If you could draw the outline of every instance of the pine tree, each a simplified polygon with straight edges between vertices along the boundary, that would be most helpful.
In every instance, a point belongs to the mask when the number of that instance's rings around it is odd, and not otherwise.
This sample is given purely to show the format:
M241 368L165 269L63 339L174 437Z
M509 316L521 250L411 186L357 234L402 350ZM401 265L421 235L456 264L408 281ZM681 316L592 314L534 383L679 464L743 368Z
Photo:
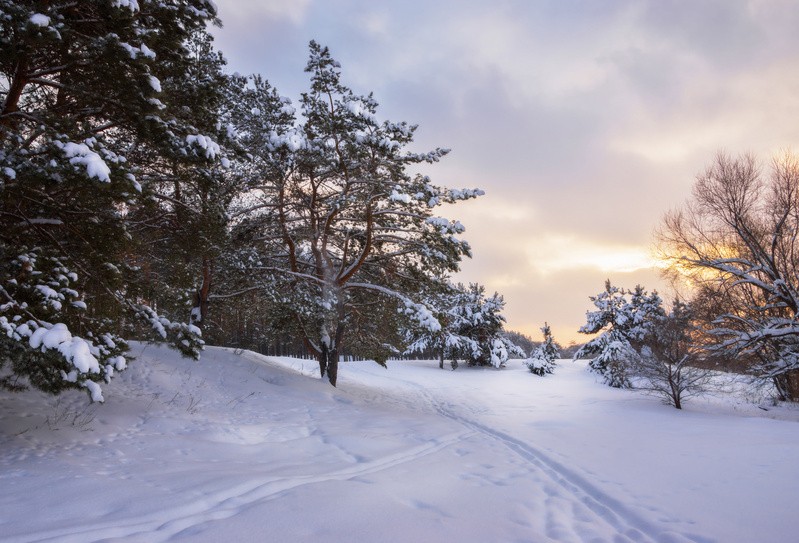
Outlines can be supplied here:
M162 77L181 79L188 37L215 20L215 8L206 0L128 1L121 0L60 3L0 0L0 78L2 82L0 120L0 365L8 372L1 382L10 387L30 385L54 393L70 387L84 387L94 401L103 401L99 384L126 366L124 337L135 321L143 322L157 337L170 338L184 353L196 356L201 343L196 327L171 321L141 300L143 263L136 259L135 233L129 221L130 213L145 203L149 190L136 176L140 160L131 160L139 146L180 155L187 150L186 127L162 99Z
M349 333L363 334L387 304L393 304L403 316L435 331L441 326L420 299L425 285L443 273L455 271L461 258L470 255L469 245L456 237L465 230L459 222L436 217L431 212L437 206L479 196L482 190L449 190L433 185L427 177L409 175L406 170L413 165L438 162L448 151L440 148L424 154L405 150L413 140L414 126L377 120L377 103L372 96L358 96L341 83L340 67L327 49L311 41L307 71L311 77L310 89L300 99L301 115L295 124L283 118L272 119L268 141L252 152L260 161L274 166L248 196L257 202L246 212L238 230L243 240L251 239L250 248L242 250L241 269L256 284L276 290L292 314L308 348L317 355L321 374L336 384L339 354ZM291 117L296 113L283 106L281 114Z
M553 338L550 326L546 322L541 329L544 336L544 342L532 352L530 356L525 362L529 370L536 375L542 376L553 373L556 365L555 361L559 356L559 350Z
M592 334L600 333L579 349L574 358L590 358L589 367L595 372L603 376L605 383L612 387L623 388L630 388L632 384L630 379L633 365L639 356L637 350L651 328L657 316L663 315L662 301L656 292L649 294L639 285L631 292L615 287L607 279L604 292L590 298L597 310L586 314L587 323L579 329L579 333ZM627 294L632 295L628 301Z
M453 350L470 365L502 367L511 355L523 356L525 353L504 336L503 329L505 318L502 314L505 304L504 299L498 292L486 298L484 286L476 283L470 283L467 288L458 283L456 290L459 294L455 301L452 311L456 316L456 332L458 337L463 338L458 346Z
M245 182L233 171L233 162L245 154L234 123L239 108L244 78L224 74L225 59L213 48L211 36L203 29L193 32L185 43L186 55L162 67L160 99L166 111L161 113L164 122L171 127L172 141L154 147L151 142L138 146L137 153L128 155L137 165L137 178L144 186L147 197L146 204L131 212L130 222L135 225L136 237L140 242L141 258L147 261L148 288L145 298L151 303L178 315L191 307L191 323L199 327L206 324L216 261L229 246L229 225L231 208Z
M432 329L422 326L408 326L405 331L408 345L406 353L429 352L438 358L440 369L444 368L445 360L449 360L452 370L457 369L460 360L469 360L473 353L481 353L481 347L476 339L465 334L472 330L473 316L480 312L473 309L475 301L472 291L460 284L453 284L447 280L433 282L424 298L426 306L430 308L440 325L440 329Z

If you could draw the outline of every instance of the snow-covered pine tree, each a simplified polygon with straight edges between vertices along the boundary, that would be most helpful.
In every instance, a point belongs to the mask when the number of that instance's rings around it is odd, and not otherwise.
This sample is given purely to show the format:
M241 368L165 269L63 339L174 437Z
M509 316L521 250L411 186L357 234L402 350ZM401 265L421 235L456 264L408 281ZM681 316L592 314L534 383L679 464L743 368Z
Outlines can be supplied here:
M235 136L237 144L245 152L230 157L227 172L234 187L240 188L230 205L231 232L225 250L215 262L217 275L225 280L216 282L214 292L209 298L216 308L236 323L253 322L253 301L257 299L259 328L270 336L241 338L240 324L230 325L215 319L216 329L210 331L222 341L240 340L259 343L284 342L284 333L298 338L302 333L293 315L291 300L302 299L306 294L299 289L277 288L280 283L276 273L267 268L283 263L269 260L258 240L266 230L275 228L281 199L271 199L272 192L261 190L272 185L274 179L282 179L294 166L293 155L297 148L288 144L295 132L295 109L290 99L280 96L275 88L259 74L230 79L237 84L233 92L232 106L223 117L223 126Z
M663 315L662 301L656 292L648 293L640 286L629 292L614 286L607 279L604 291L590 298L597 310L586 313L587 323L579 329L580 334L599 334L578 350L574 358L590 358L589 367L595 372L603 376L605 383L613 387L629 389L632 385L630 379L633 366L638 358L637 350L657 317ZM631 296L628 301L627 294Z
M217 14L208 0L125 0L54 3L34 1L0 0L0 233L0 364L3 368L2 384L12 387L31 385L54 394L68 387L84 387L94 401L103 401L100 383L126 366L123 325L142 319L156 336L171 339L184 353L196 356L201 343L197 328L169 320L140 299L142 272L147 263L130 258L137 253L128 217L145 200L145 190L135 176L137 165L127 155L141 144L160 150L168 143L187 148L182 126L161 98L161 68L179 69L187 52L184 45L192 32L202 30ZM170 75L180 80L179 71Z
M439 359L439 367L443 370L445 360L449 360L452 370L457 368L460 360L469 358L471 354L480 352L480 347L476 340L460 333L469 328L472 311L464 311L464 308L470 305L470 294L462 284L456 285L447 280L432 282L429 291L424 297L424 305L431 309L440 326L438 330L427 327L409 325L405 330L407 345L406 354L424 352L430 352Z
M252 234L251 253L240 261L249 278L278 292L291 311L309 349L318 356L321 374L336 384L339 354L349 333L358 332L358 323L368 323L386 303L396 304L397 310L420 325L436 330L441 326L418 295L433 278L458 269L460 258L471 255L468 243L457 238L464 230L462 224L432 215L438 205L473 198L483 193L479 189L451 190L433 185L427 177L410 175L406 169L423 162L434 163L448 153L441 148L427 153L408 152L406 148L413 140L414 125L377 120L377 104L372 96L358 96L340 82L340 65L332 58L328 49L311 41L309 61L305 70L312 76L310 90L302 95L300 117L296 124L277 123L261 150L270 160L278 157L279 168L253 186L247 198L255 201L238 231Z
M498 292L486 298L484 286L476 283L470 283L467 287L459 283L456 288L460 295L452 311L457 316L457 336L464 338L459 347L453 350L470 365L490 365L498 368L504 365L511 355L524 356L524 352L504 336L503 329L505 318L502 314L505 304L504 299Z
M170 127L170 140L140 144L128 157L137 166L136 175L148 197L145 204L130 212L129 221L134 224L141 259L148 262L146 301L179 316L191 306L191 323L199 327L206 323L215 264L220 255L229 248L228 227L231 205L242 189L243 179L233 172L233 164L246 159L233 121L242 105L240 98L246 81L241 77L224 74L225 59L213 48L212 39L205 29L197 29L185 41L186 55L158 65L162 91L158 98L164 104L161 122Z
M535 349L525 363L531 373L541 376L553 373L556 365L556 361L559 356L559 350L553 338L550 326L546 322L541 329L544 339L543 343Z

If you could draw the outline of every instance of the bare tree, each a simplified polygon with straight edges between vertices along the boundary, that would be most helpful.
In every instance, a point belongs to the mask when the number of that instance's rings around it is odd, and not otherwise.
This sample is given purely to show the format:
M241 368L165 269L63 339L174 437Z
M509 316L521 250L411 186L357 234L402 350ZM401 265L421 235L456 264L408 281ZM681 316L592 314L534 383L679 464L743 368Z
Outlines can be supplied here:
M644 380L637 387L663 398L667 403L680 410L684 400L698 395L706 391L711 381L712 371L698 365L703 354L695 337L697 332L694 322L692 307L676 299L669 315L658 315L656 324L642 344L635 373Z
M707 330L714 339L711 351L729 357L743 357L759 361L751 369L764 378L772 379L783 399L799 400L799 273L799 157L786 152L772 160L769 175L765 176L753 155L734 157L719 153L709 168L699 176L693 191L693 198L684 208L668 214L659 233L659 242L663 257L670 261L672 269L721 304L723 309Z

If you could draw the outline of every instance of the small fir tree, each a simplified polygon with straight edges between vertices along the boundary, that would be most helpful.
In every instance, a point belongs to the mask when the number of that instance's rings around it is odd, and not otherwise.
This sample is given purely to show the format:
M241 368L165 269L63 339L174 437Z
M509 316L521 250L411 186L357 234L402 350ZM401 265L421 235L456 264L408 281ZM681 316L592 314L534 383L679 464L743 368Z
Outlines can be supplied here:
M541 329L544 337L543 343L534 349L530 356L525 362L530 372L540 376L553 373L556 365L556 360L559 356L559 350L553 338L550 326L546 323Z

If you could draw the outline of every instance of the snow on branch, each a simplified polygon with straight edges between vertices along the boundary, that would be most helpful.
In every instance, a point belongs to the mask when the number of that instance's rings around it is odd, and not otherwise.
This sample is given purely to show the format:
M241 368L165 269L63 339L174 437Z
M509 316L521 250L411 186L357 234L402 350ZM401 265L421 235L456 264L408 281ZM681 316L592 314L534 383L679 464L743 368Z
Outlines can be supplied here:
M134 13L139 11L139 5L137 0L112 0L111 5L114 7L127 9Z
M62 142L55 140L54 144L61 149L71 164L85 166L87 174L89 178L96 178L100 181L105 182L110 182L110 168L99 154L92 150L86 143Z
M220 145L214 141L211 137L199 134L191 135L186 136L186 143L190 146L195 146L199 148L206 159L213 160L221 153Z
M376 284L360 283L351 282L344 286L344 290L358 288L376 291L399 300L403 302L404 306L401 310L403 313L416 319L417 323L424 329L433 332L441 331L441 324L427 307L422 304L417 303L402 294L398 292Z

